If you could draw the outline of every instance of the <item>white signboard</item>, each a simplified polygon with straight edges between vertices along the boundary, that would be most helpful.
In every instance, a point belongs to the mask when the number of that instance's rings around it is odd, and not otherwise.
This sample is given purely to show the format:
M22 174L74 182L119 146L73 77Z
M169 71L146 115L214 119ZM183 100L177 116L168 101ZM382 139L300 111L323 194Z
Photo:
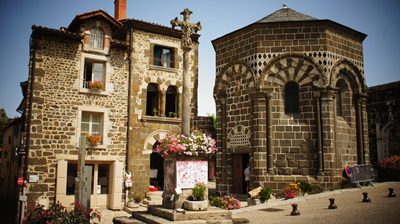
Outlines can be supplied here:
M202 183L207 184L208 178L208 161L206 160L195 160L197 161L190 160L186 160L188 161L182 160L184 161L177 161L177 187L183 189L188 188L192 188L194 187L196 183Z

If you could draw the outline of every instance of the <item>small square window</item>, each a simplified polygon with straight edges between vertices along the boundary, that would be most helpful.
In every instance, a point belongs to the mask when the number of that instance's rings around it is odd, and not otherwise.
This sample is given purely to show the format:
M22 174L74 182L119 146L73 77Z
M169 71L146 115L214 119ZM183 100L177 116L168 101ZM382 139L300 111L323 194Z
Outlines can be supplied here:
M155 45L154 48L154 52L153 65L171 68L174 68L174 53L175 53L173 48L171 48Z

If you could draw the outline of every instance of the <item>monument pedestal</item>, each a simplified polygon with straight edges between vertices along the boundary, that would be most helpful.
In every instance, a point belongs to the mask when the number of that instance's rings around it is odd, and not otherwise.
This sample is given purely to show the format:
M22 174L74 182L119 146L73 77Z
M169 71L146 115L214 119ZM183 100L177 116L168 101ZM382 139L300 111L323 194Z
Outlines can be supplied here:
M183 204L188 196L192 194L192 189L196 183L203 183L207 185L208 177L208 163L207 159L205 155L193 156L171 155L164 156L164 188L162 206L163 208L174 209L178 209L183 208ZM205 198L208 198L208 188L205 194Z

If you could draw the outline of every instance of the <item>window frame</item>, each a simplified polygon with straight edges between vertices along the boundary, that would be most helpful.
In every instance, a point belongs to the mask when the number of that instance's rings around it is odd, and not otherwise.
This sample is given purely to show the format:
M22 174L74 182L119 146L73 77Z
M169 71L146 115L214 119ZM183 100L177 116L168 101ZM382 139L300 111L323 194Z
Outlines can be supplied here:
M90 32L89 43L89 47L99 49L104 49L104 40L105 38L104 33L100 28L96 27L94 28L93 28L88 32Z
M79 83L77 83L79 86L79 91L83 93L99 94L103 95L107 95L112 89L112 85L106 85L108 84L110 79L109 75L110 71L109 72L110 65L107 56L101 55L96 55L88 53L82 53L80 64L80 76ZM103 65L103 80L101 81L102 85L103 85L101 89L96 89L96 91L94 91L90 88L89 87L89 83L90 82L86 81L85 70L86 62L91 62L102 63Z
M148 116L152 116L154 115L153 111L155 107L157 111L156 115L158 116L160 111L159 102L160 102L159 97L160 93L159 95L160 90L158 85L154 83L149 83L146 89L146 113L144 113ZM150 92L149 89L150 86L154 86L155 89L156 87L156 91L151 90ZM149 97L149 93L154 93L152 94ZM151 99L148 98L151 97Z
M157 44L154 44L153 49L152 47L153 57L153 61L152 65L167 68L175 68L176 48L172 47L165 46ZM166 55L169 54L170 59L165 59L163 58L167 56L163 56ZM169 51L169 53L164 53L165 49Z

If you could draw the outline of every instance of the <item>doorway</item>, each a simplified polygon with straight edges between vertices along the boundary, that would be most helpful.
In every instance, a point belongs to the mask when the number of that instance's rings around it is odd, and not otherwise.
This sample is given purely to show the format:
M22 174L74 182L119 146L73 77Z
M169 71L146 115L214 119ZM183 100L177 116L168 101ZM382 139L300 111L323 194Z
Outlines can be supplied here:
M233 154L233 181L233 193L236 194L247 194L246 189L246 185L244 177L244 170L249 162L249 154Z
M109 191L110 185L110 164L104 164L96 163L94 164L86 164L86 166L92 166L92 171L91 175L92 182L90 183L92 187L91 198L91 207L97 208L98 207L104 207L108 206ZM75 179L77 176L77 171L78 171L76 163L69 163L67 169L67 178L66 195L71 195L72 197L75 193Z
M150 156L150 184L159 189L157 190L161 190L163 189L164 179L164 160L157 152L153 152Z

